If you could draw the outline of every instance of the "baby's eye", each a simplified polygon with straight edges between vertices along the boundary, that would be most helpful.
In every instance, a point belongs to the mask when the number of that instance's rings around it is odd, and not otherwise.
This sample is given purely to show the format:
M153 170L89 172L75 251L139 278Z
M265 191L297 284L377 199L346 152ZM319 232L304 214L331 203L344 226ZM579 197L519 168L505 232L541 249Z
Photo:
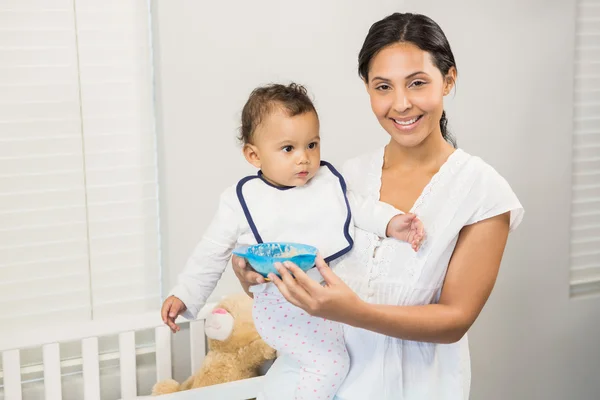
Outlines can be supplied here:
M317 142L313 142L309 144L308 147L309 149L313 149L317 148L318 144Z
M288 153L292 151L293 150L293 146L285 146L281 149L285 152Z

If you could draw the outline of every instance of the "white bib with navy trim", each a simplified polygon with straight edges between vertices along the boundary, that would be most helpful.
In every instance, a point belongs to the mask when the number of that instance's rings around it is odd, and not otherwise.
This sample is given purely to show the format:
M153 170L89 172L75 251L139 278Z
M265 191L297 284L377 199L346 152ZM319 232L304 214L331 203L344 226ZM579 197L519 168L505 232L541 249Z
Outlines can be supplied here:
M281 241L306 244L316 247L328 263L351 250L353 243L352 217L346 194L346 185L341 175L329 163L322 161L321 166L316 175L305 186L278 188L265 181L260 174L242 179L237 186L237 195L249 225L258 243Z

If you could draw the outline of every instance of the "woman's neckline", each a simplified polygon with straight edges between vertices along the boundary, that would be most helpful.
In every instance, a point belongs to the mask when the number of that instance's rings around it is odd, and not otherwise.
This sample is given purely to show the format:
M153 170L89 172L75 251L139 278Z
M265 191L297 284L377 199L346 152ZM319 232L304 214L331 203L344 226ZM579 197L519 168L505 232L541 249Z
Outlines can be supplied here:
M442 175L449 167L451 161L463 152L460 148L456 148L449 155L446 159L441 165L437 172L433 175L429 181L422 190L410 209L407 213L414 213L416 206L422 202L422 199L425 193L429 191L431 187L433 182L438 180ZM377 170L378 184L378 188L377 197L379 201L381 197L382 179L382 175L385 160L385 151L387 145L381 148L378 155L379 161ZM407 212L403 210L398 210L405 213Z

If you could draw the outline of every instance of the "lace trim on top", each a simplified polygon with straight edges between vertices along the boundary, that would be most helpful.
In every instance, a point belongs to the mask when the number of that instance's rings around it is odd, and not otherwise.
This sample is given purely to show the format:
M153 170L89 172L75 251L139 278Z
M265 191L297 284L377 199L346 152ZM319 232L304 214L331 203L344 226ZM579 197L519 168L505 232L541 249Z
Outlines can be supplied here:
M418 215L428 209L428 202L434 190L443 188L447 183L454 181L449 178L455 174L466 160L465 153L460 149L456 149L448 158L427 184L413 205L409 212ZM412 254L404 265L401 279L410 284L414 284L420 276L420 271L429 254L430 243L429 238L442 227L438 224L440 218L436 218L436 222L432 226L426 227L428 233L418 252ZM370 241L381 255L378 259L371 258L369 280L373 281L379 279L387 277L395 256L394 242L390 240L380 240L373 236ZM378 152L378 157L373 157L369 169L367 189L368 195L378 200L380 196L382 171L385 147ZM460 191L462 186L459 182L453 189L447 202L452 202Z

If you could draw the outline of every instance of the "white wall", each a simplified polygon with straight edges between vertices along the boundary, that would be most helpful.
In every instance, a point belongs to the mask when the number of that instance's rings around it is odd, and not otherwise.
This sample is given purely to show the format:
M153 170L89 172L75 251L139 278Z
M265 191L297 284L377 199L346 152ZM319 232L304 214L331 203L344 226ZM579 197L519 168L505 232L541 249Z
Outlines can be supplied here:
M165 282L167 292L211 217L221 190L252 170L246 165L234 140L241 107L252 87L274 80L295 80L309 86L321 114L324 157L336 163L386 142L386 137L369 110L368 98L356 73L356 56L370 24L395 10L427 13L442 25L454 49L459 69L458 94L448 102L450 124L462 148L487 160L508 179L527 210L524 224L510 239L496 288L486 308L470 333L473 371L472 400L595 399L600 391L600 298L569 300L568 258L571 150L574 22L575 0L506 0L502 2L466 0L443 2L430 0L384 1L331 1L306 0L299 6L288 2L268 1L200 2L173 0L166 2L154 1L159 147ZM239 288L231 278L221 286L219 294Z

